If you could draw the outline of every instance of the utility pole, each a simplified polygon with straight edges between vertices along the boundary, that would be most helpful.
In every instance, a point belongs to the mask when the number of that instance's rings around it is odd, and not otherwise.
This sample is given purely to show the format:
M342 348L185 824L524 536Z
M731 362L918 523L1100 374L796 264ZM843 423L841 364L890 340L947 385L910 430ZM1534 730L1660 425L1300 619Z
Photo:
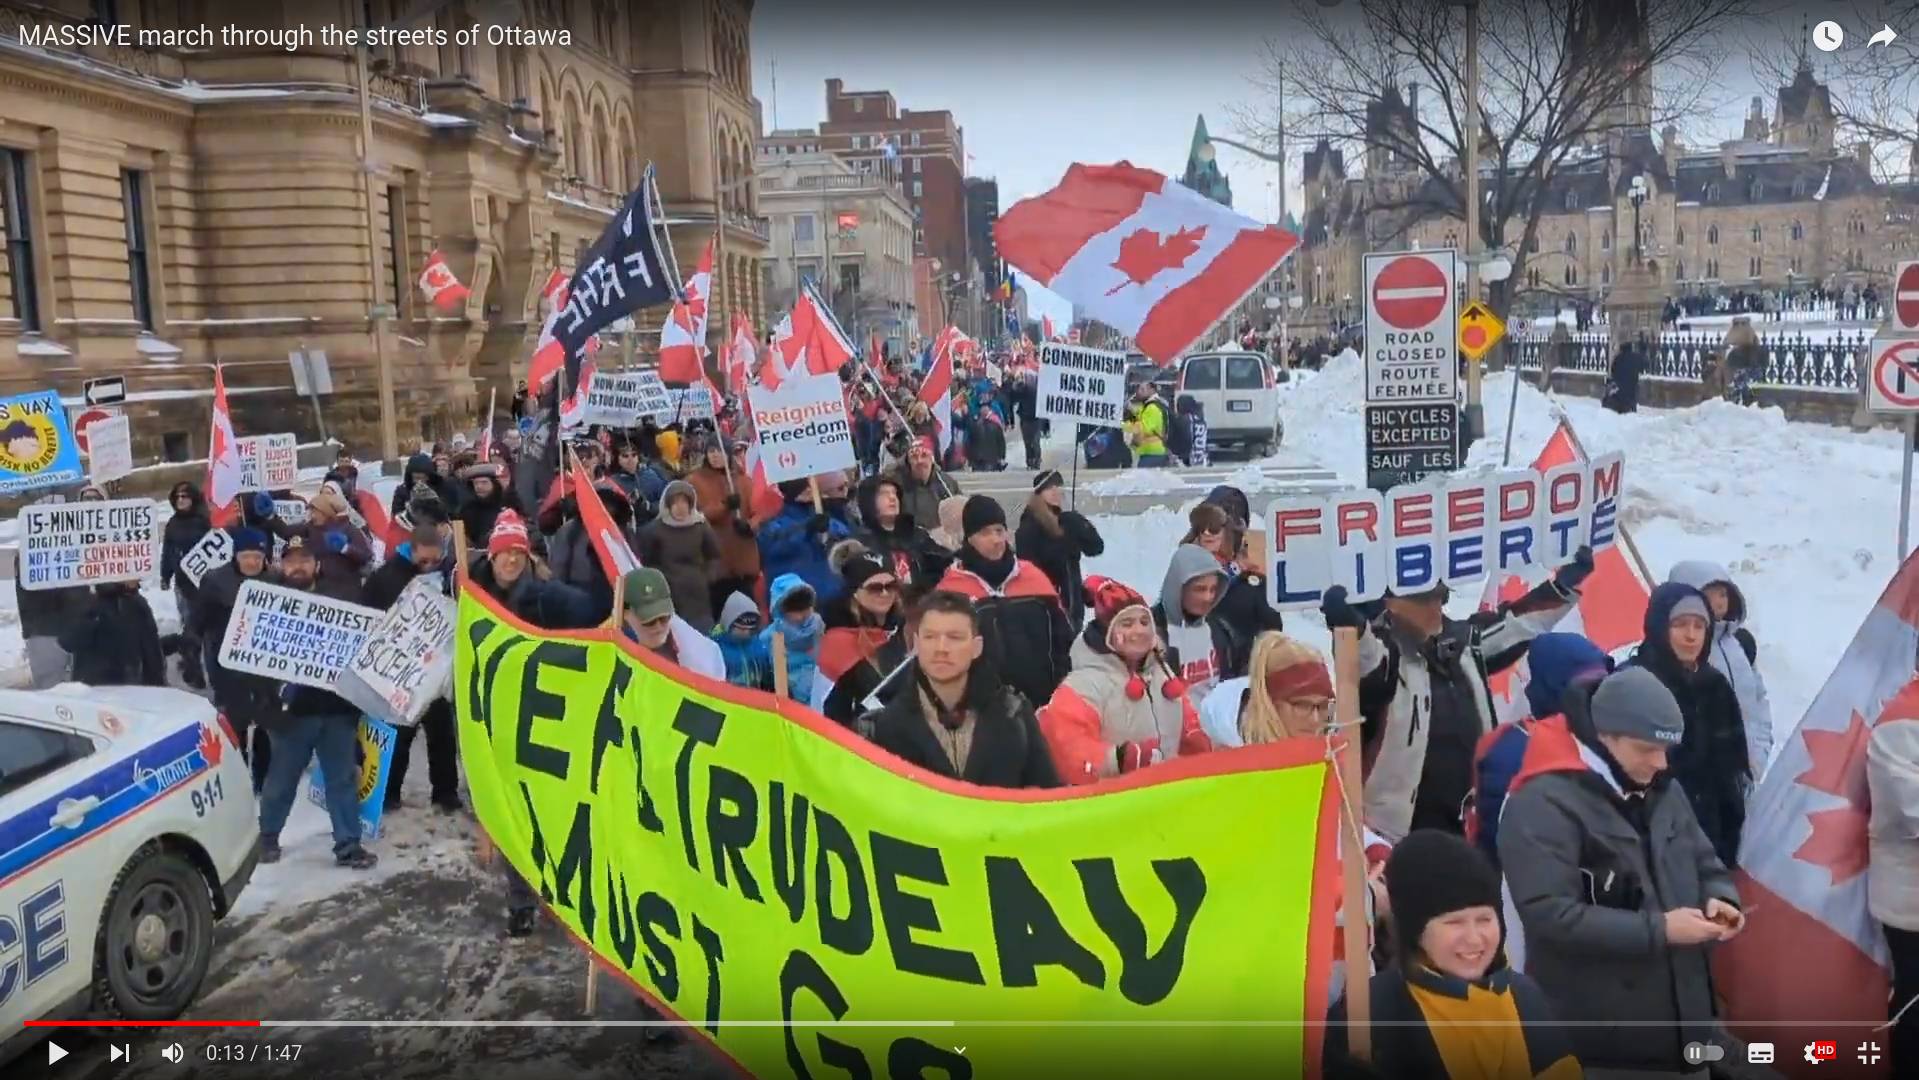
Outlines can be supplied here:
M361 162L368 242L367 250L372 302L369 312L369 325L377 371L383 460L392 461L400 458L393 367L385 347L383 321L386 315L379 255L380 249L374 163L372 154L373 132L371 117L368 53L369 46L362 44L355 48L361 133ZM393 314L397 315L398 300L395 296Z
M1480 206L1478 164L1480 134L1478 37L1479 33L1479 0L1467 0L1465 5L1466 97L1466 130L1463 151L1465 169L1466 215L1465 261L1468 280L1467 300L1479 300L1479 268L1473 259L1479 244ZM1467 401L1462 419L1468 440L1480 438L1484 435L1481 364L1476 361L1467 364Z

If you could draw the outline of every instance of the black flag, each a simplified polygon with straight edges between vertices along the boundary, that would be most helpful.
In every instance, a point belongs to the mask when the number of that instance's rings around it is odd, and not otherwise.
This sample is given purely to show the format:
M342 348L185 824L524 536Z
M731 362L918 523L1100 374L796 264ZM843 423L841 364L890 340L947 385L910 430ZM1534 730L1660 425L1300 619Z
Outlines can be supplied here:
M640 186L632 192L576 270L569 284L567 303L555 321L555 336L565 353L565 376L562 393L570 393L576 387L587 340L610 324L643 308L670 304L676 295L675 275L669 272L649 210L654 175L650 165Z

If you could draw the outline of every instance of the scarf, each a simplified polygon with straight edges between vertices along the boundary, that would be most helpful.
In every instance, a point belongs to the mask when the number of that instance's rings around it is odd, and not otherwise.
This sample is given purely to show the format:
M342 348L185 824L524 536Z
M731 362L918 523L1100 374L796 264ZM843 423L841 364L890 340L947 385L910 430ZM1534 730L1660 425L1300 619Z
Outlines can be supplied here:
M985 581L990 588L998 591L1013 573L1017 563L1017 556L1010 545L999 559L989 560L964 541L959 549L957 559L962 566Z

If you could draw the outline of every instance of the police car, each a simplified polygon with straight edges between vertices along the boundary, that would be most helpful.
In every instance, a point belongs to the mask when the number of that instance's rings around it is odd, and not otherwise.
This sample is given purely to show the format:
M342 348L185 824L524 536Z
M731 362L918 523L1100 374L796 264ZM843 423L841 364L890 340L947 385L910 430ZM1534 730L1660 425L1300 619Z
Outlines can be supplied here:
M194 999L210 964L215 920L226 914L256 867L259 822L249 774L230 729L205 700L174 689L94 688L73 684L42 692L0 691L0 1064L21 1052L39 1032L21 1027L23 1020L99 1015L142 1020L173 1019Z

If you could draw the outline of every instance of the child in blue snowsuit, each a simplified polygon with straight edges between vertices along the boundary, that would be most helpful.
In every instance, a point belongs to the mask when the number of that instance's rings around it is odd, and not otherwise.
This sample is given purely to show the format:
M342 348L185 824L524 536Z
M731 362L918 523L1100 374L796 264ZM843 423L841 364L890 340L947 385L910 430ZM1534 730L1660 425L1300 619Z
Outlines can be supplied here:
M771 657L773 634L781 634L785 640L789 698L802 702L811 702L818 664L818 650L824 631L823 620L815 609L816 593L798 574L783 574L773 580L769 591L771 624L761 631L759 639Z
M711 632L710 637L719 647L726 666L727 681L732 685L766 691L774 690L770 641L762 636L762 618L755 602L745 594L737 591L730 595L723 606L718 624Z

